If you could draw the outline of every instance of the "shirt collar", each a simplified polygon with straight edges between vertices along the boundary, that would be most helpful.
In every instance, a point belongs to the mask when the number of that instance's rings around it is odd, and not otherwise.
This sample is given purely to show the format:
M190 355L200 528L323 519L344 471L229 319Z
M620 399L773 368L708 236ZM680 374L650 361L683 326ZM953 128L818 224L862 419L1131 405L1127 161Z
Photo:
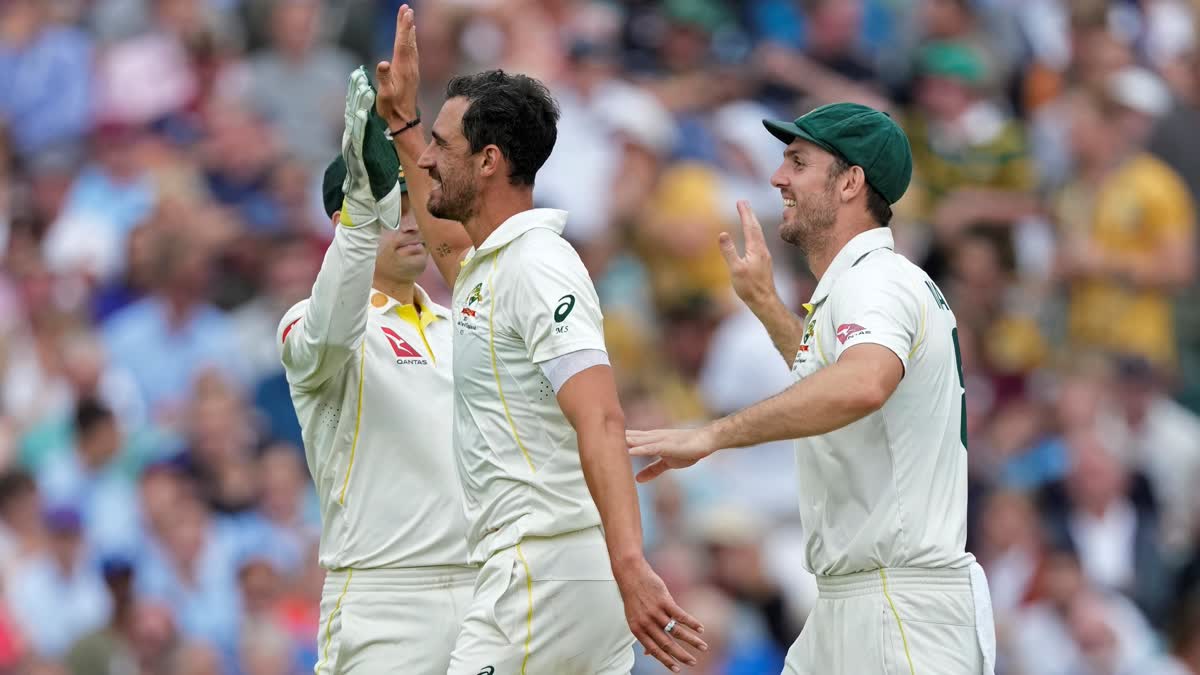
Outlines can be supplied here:
M568 213L564 210L545 208L536 208L518 213L512 216L495 229L476 250L476 255L500 249L528 231L539 228L549 229L560 235L564 232Z
M450 314L446 308L432 301L426 292L418 285L414 285L414 298L420 305L422 309L421 314L422 325L427 325L437 318L449 319ZM388 312L396 312L399 308L407 306L388 295L372 287L369 302L370 310L382 315Z
M819 282L809 303L814 308L826 299L838 277L861 260L868 253L883 248L894 250L893 235L889 227L876 227L856 235L837 253Z

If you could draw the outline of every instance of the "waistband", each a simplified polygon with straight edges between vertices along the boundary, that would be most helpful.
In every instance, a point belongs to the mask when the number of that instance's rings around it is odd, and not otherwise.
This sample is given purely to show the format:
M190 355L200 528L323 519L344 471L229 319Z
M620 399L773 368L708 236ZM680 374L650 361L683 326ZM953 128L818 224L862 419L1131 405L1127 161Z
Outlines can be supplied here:
M326 591L341 593L348 592L390 590L408 590L460 584L473 585L479 568L466 566L428 566L426 567L394 568L351 569L327 570L324 585Z
M599 546L602 550L607 551L605 538L599 525L579 530L548 536L524 536L519 543L524 551L537 550L549 547L558 548L557 547L593 544Z
M971 591L971 577L970 568L949 569L901 568L883 568L864 572L842 575L816 577L820 599L836 599L853 597L904 590Z

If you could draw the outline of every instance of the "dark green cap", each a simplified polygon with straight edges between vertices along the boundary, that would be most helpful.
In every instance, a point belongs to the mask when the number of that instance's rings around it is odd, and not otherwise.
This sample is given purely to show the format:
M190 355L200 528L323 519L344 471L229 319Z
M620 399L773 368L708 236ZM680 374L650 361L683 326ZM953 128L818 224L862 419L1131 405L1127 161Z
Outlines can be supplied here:
M347 174L344 158L339 154L327 167L323 175L322 193L323 203L327 216L332 218L333 213L341 210L344 199L343 187ZM402 166L399 171L399 183L402 194L408 192L404 170Z
M944 41L933 41L921 47L917 56L917 67L920 75L953 79L972 85L978 85L984 81L986 74L985 64L977 52L969 46L961 43Z
M765 126L774 136L789 144L796 138L808 141L862 168L868 183L891 204L899 200L905 192L911 179L913 162L910 145L904 132L887 114L863 105L851 103L836 103L817 108L792 122L763 120Z

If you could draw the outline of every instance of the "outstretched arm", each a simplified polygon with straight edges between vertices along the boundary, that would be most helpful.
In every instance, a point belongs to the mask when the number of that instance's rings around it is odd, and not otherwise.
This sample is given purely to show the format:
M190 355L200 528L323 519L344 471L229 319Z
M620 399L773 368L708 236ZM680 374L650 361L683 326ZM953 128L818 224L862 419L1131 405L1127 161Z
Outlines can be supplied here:
M453 287L461 266L460 262L472 243L461 223L437 218L428 213L428 202L432 181L428 172L419 166L419 160L428 144L423 123L419 121L416 101L419 88L419 64L413 10L404 4L398 11L392 59L378 63L376 70L379 92L376 101L377 111L394 133L393 144L405 170L412 207L419 227L436 265L449 287Z
M375 159L368 163L363 148L371 128L370 116L375 100L367 73L360 68L350 76L345 112L345 126L342 145L342 160L346 165L345 197L335 229L334 238L328 249L307 303L299 305L286 315L279 326L280 354L289 381L294 387L310 389L321 385L344 365L361 343L367 319L367 297L371 288L381 227L397 228L400 215L401 195L394 162L386 166Z
M881 408L899 384L904 372L904 365L891 349L877 344L861 344L846 350L837 362L820 370L777 395L698 429L641 431L629 430L626 435L631 455L658 458L637 474L638 482L648 481L670 469L686 468L719 449L745 447L774 441L809 437L828 433L857 421Z

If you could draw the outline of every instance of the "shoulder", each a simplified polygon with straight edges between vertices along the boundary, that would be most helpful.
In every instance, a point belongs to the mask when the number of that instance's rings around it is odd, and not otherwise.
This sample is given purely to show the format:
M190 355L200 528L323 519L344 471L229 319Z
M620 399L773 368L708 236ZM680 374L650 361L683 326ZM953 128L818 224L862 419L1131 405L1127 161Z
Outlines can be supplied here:
M927 277L922 270L902 255L889 250L872 253L843 273L829 293L836 306L860 305L866 302L886 302L890 304L900 303L907 306L919 304L919 291L924 287Z
M311 300L305 299L292 306L281 318L276 330L276 336L279 342L282 342L288 330L298 321L302 318Z
M507 254L510 258L504 266L515 278L529 279L567 274L573 276L582 275L587 276L587 272L577 251L561 235L547 228L535 228L523 234L507 246Z
M1161 196L1183 196L1187 194L1187 188L1182 178L1172 167L1156 157L1148 153L1144 153L1132 161L1123 174L1126 180L1135 186L1141 192L1148 195Z

